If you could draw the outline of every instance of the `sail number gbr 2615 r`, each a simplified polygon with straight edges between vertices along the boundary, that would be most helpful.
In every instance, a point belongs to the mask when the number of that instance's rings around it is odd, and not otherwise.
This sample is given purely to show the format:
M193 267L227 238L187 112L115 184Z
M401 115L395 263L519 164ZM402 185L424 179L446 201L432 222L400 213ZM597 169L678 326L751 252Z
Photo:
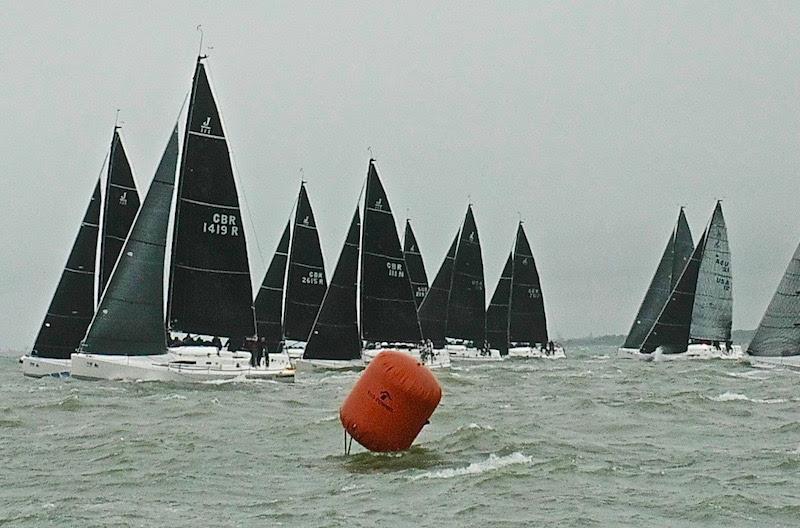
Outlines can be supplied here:
M203 221L203 232L223 236L239 236L240 227L237 223L237 218L235 214L215 213L211 215L211 221Z

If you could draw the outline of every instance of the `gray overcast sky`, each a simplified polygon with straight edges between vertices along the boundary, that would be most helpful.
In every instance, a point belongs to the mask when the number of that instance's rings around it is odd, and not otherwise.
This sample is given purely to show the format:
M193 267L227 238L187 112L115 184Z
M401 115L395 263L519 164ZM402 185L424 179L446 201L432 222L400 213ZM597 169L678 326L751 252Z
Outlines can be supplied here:
M717 199L722 197L732 251L735 329L756 326L800 237L797 199L800 56L800 2L556 3L222 2L3 2L0 26L4 50L0 57L2 258L0 262L0 346L23 348L32 343L59 277L109 143L116 108L122 109L124 139L142 193L146 189L191 79L198 42L195 24L204 24L213 81L257 237L252 268L259 282L296 195L303 166L329 272L335 263L367 168L367 146L372 146L399 225L408 210L432 279L472 197L483 247L488 299L511 245L519 212L524 217L542 279L550 329L558 337L627 332L682 204L697 240Z

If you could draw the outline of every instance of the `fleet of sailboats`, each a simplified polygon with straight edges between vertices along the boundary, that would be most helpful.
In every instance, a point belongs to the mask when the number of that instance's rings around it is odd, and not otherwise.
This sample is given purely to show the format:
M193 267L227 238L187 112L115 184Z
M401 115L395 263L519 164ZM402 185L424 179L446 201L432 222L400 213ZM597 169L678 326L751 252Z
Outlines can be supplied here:
M62 275L31 352L21 358L23 374L34 377L70 374L77 378L197 381L242 377L294 380L295 368L361 369L383 350L403 350L431 368L448 368L451 360L498 361L507 358L565 358L564 348L549 339L540 276L521 220L512 247L487 308L482 250L471 203L432 282L428 282L422 255L410 221L406 220L402 246L393 213L373 159L369 161L366 179L332 275L328 284L316 222L305 183L301 184L292 219L286 225L254 299L243 215L228 143L206 69L205 56L197 59L190 96L174 127L141 207L132 171L116 125L104 170L97 182ZM623 358L741 358L741 348L731 342L733 297L730 248L721 204L719 200L696 247L682 208L620 353ZM751 364L800 365L800 245L793 257L746 353Z

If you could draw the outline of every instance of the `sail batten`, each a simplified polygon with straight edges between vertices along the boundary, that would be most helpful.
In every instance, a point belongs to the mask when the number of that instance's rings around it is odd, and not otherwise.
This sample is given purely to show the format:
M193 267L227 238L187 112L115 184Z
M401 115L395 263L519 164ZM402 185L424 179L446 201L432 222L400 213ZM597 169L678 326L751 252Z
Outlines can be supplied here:
M239 200L228 145L203 62L198 59L193 82L179 173L168 302L168 320L171 329L198 334L235 337L256 335L250 270Z

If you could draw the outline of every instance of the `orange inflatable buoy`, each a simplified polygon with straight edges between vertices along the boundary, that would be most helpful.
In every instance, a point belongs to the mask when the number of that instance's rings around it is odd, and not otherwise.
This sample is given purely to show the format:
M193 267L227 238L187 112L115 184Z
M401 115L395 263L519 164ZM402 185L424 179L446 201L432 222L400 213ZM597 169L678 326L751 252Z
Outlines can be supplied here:
M384 452L405 450L409 448L440 402L442 392L438 381L430 370L408 354L395 351L384 351L377 355L369 364L340 408L340 420L346 431L360 444L371 451Z

